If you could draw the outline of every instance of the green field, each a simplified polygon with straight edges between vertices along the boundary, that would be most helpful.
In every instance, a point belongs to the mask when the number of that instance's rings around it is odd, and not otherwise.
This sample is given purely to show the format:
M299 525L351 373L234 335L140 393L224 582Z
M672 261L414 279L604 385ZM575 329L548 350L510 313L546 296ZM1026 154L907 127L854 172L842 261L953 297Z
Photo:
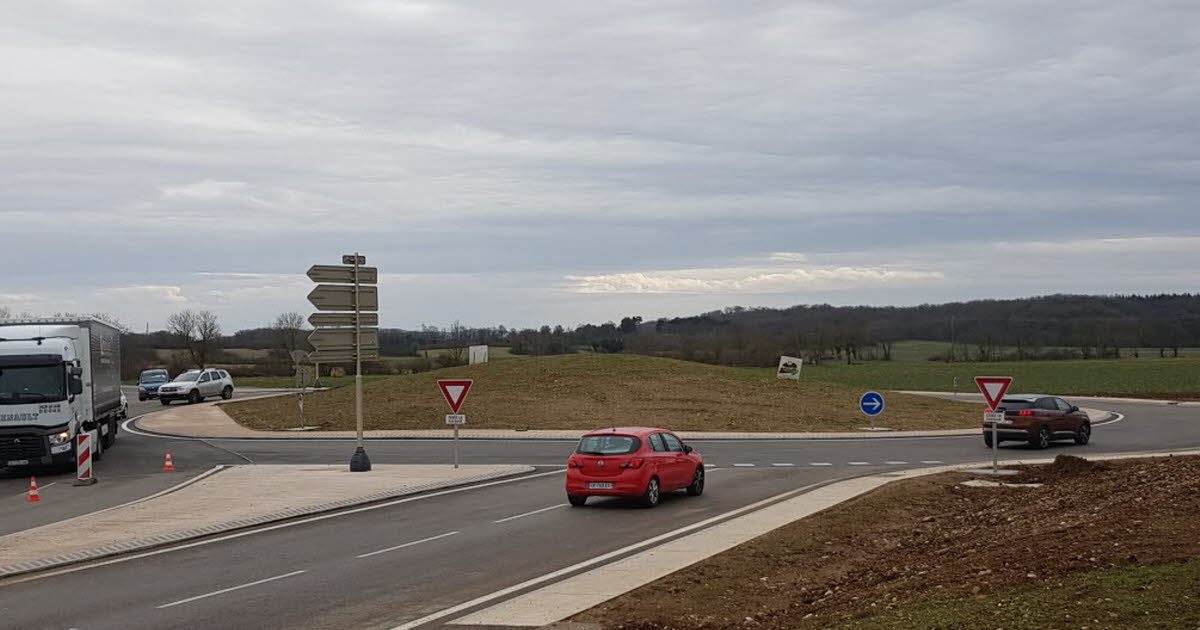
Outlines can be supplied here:
M374 380L364 388L367 429L439 429L448 410L435 382L438 378L471 378L477 381L463 410L469 415L470 428L515 429L591 429L608 426L655 425L686 431L853 431L868 423L858 408L859 390L828 382L778 380L771 370L732 368L637 355L585 353L493 362ZM979 406L919 396L896 394L889 396L886 426L897 429L970 428L978 425ZM232 402L222 407L242 425L267 431L294 425L297 405L289 396ZM328 431L354 428L353 388L339 388L305 397L306 417Z
M1200 358L1173 359L997 362L983 363L952 363L921 361L878 361L852 365L833 363L804 366L801 378L864 389L976 392L973 377L983 375L1014 376L1013 391L1067 395L1125 395L1146 396L1161 394L1171 397L1200 397Z

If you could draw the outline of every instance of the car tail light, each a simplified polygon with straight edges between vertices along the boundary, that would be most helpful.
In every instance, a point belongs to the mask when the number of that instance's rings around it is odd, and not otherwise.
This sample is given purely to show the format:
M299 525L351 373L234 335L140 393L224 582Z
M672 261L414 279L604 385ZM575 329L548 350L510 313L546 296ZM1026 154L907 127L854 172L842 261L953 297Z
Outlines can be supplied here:
M641 468L644 462L643 458L634 458L620 465L621 468L637 469Z
M1023 416L1032 416L1036 413L1032 410L1021 410L1018 415Z
M578 468L582 469L584 467L583 463L573 457L568 459L567 464L569 468Z

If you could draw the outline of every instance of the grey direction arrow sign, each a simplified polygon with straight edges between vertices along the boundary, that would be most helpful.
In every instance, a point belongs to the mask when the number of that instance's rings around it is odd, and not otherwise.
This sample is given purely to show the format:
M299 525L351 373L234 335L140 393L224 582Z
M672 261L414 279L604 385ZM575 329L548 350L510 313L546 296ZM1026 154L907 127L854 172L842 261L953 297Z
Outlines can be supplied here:
M355 355L353 351L332 351L328 352L319 351L308 354L308 360L312 363L330 363L351 362L355 360ZM379 355L377 351L364 349L362 356L362 360L369 360L378 359Z
M355 288L352 286L340 285L318 284L307 297L310 302L320 311L338 311L355 310L354 295ZM360 301L359 310L374 311L378 310L378 291L376 286L360 286L359 291Z
M309 316L308 321L313 327L353 327L355 324L355 313L316 313ZM373 327L378 326L379 318L377 313L361 313L361 325Z
M310 279L316 282L339 283L354 284L354 266L314 265L308 270L307 275ZM376 284L378 280L377 267L359 267L359 284Z
M318 329L309 334L308 341L317 351L325 351L337 348L348 348L353 349L355 345L355 332L351 329ZM378 330L373 328L361 330L361 347L366 348L378 348Z

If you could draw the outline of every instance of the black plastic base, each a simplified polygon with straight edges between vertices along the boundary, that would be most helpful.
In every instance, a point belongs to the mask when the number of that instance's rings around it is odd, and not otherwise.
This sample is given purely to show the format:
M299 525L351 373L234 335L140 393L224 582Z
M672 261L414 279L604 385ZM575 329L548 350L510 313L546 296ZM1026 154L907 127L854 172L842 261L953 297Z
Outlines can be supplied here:
M350 471L355 472L371 471L371 463L364 448L362 447L358 447L352 457L350 463Z

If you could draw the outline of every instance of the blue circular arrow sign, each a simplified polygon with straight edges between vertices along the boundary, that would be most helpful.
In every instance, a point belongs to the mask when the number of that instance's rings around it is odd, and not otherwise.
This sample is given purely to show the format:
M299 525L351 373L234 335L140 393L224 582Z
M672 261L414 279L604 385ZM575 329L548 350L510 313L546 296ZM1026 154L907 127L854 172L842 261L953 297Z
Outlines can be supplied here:
M880 414L884 411L885 405L883 396L875 392L867 392L860 398L860 408L865 415L870 416L876 416Z

